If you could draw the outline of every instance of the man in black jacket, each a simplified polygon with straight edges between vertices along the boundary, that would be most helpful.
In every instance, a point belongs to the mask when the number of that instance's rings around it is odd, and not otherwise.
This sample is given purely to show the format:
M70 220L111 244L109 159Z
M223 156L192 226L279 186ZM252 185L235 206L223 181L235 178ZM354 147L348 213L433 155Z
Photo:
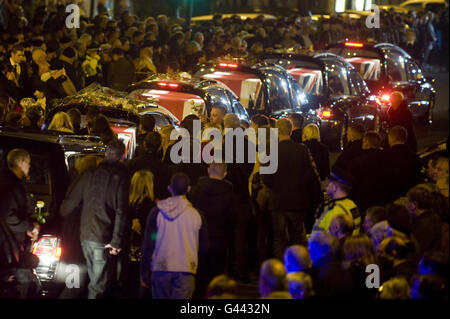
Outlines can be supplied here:
M138 130L138 134L136 138L137 145L136 150L136 157L140 155L144 150L144 141L148 133L153 132L155 127L155 118L150 114L145 114L140 118Z
M442 228L439 216L431 209L432 205L432 195L427 189L419 185L408 191L407 195L408 199L408 208L413 219L413 234L419 245L419 255L422 255L427 252L439 251L441 246L441 230Z
M408 145L412 151L417 152L417 141L414 130L414 120L413 115L410 110L408 106L408 102L401 91L397 91L391 94L391 105L387 112L387 121L389 128L399 125L404 127L407 131L407 138L406 145Z
M322 195L319 176L312 163L311 156L306 146L292 141L290 137L292 129L291 121L287 119L279 119L276 124L278 131L279 140L278 151L278 169L276 173L272 174L261 174L262 182L270 188L269 201L269 210L272 216L274 243L274 254L276 258L282 259L285 248L288 246L286 238L286 228L288 228L291 244L306 244L306 235L304 225L304 221L305 215L313 209L320 203Z
M7 162L8 168L3 169L0 173L0 220L2 220L4 225L4 229L8 229L10 243L17 244L16 253L20 252L20 256L14 256L19 258L27 256L25 238L27 236L36 241L39 233L39 226L31 221L31 209L22 180L28 176L29 171L31 164L30 154L25 149L12 149L7 156ZM36 288L33 284L33 275L30 269L36 266L27 266L15 263L12 267L10 275L15 275L15 281L14 290L18 298L24 299L30 296L31 288ZM1 249L5 248L4 242L0 242Z
M107 86L116 90L125 91L130 84L134 81L135 75L135 69L133 63L125 57L123 51L117 47L112 50L112 56L113 60L109 66L106 79Z
M200 269L203 266L207 269L199 271L199 275L203 277L204 284L203 289L216 276L227 272L227 250L231 247L230 243L231 239L231 223L233 211L233 185L224 179L227 174L227 165L224 163L210 163L208 170L209 177L200 177L199 181L191 190L188 196L194 207L203 213L203 216L207 226L209 241L209 249L205 259L205 263L200 262ZM203 296L207 292L202 290Z
M67 195L61 207L61 216L70 215L74 209L81 205L81 216L80 237L83 253L86 260L90 282L88 289L88 299L104 298L113 280L113 260L110 255L118 255L126 244L127 238L127 228L129 224L128 208L128 202L130 179L126 167L119 162L125 151L125 147L122 142L114 139L107 147L105 159L97 168L85 172Z
M34 227L31 218L31 209L22 180L28 176L29 171L31 164L30 154L25 149L12 149L7 156L7 161L8 167L4 169L0 172L0 216L8 226L19 244L23 244L25 239L26 235L34 240L37 240L38 231L37 227Z
M345 170L348 168L350 161L358 156L362 153L362 139L365 132L365 128L360 124L356 123L349 126L347 132L347 143L344 148L344 149L337 159L333 166L333 170L336 170L338 168Z
M249 250L249 244L254 245L256 239L248 235L251 234L252 208L248 185L250 176L254 166L255 158L249 158L249 150L254 146L244 133L240 127L240 121L236 114L227 114L224 118L224 124L225 132L224 139L225 143L224 148L225 159L227 163L227 175L226 179L232 183L234 195L234 238L238 280L248 280L249 268L249 251L254 251L254 249ZM243 141L242 143L243 149L238 148L239 140ZM233 141L232 150L230 143L226 141ZM232 151L233 157L229 156ZM243 161L238 161L240 157Z
M421 176L421 165L419 156L415 153L405 144L407 140L407 132L405 128L401 126L396 126L389 130L388 140L390 149L386 150L387 158L393 174L392 181L395 183L392 187L391 199L394 200L406 194L408 190L412 188L415 185L419 183Z
M387 160L386 154L381 148L381 138L379 134L375 132L366 132L363 138L362 147L363 151L360 155L352 160L348 166L347 172L353 177L353 190L350 198L354 200L361 212L365 212L368 207L375 206L383 206L389 203L390 196L390 189L392 186L392 176L389 162Z

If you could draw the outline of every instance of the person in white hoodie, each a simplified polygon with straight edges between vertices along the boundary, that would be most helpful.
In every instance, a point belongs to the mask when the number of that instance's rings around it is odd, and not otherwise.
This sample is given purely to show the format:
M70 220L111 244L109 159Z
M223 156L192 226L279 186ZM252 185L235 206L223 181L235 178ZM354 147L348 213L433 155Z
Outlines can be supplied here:
M198 266L198 254L207 251L208 242L205 223L200 213L194 208L185 195L190 189L189 177L181 172L173 175L168 189L173 196L167 199L158 201L156 207L152 209L147 219L142 248L141 273L141 284L145 287L151 286L152 298L157 299L191 299L195 288L195 278Z

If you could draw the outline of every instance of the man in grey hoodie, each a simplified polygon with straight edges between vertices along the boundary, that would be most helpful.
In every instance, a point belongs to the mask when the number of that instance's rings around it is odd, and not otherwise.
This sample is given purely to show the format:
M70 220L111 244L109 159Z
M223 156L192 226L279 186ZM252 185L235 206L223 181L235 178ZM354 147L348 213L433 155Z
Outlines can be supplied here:
M207 250L208 243L205 223L201 215L186 198L186 194L190 189L189 177L182 173L177 173L172 177L169 189L172 197L157 202L157 206L151 211L147 219L142 248L141 273L141 283L145 286L151 285L153 299L187 299L191 298L195 288L195 278L198 266L198 254ZM150 280L150 272L152 272Z

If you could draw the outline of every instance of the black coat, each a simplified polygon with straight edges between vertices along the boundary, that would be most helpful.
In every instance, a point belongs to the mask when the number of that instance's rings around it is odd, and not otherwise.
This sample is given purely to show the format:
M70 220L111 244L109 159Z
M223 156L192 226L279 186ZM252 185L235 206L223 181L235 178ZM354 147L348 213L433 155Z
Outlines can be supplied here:
M207 225L210 247L210 251L213 252L229 245L229 237L231 233L230 227L233 217L233 186L229 181L212 179L207 177L201 177L196 185L193 187L188 195L189 200L192 202L193 206L202 212Z
M329 151L326 145L316 140L310 140L303 142L308 148L313 158L317 168L321 180L324 180L329 177L330 173Z
M412 151L417 152L417 142L414 130L414 121L413 116L411 112L408 107L407 102L403 102L396 110L389 108L387 114L387 121L389 128L393 128L395 126L399 125L404 127L407 131L407 140L406 144L410 147Z
M302 143L302 129L297 129L293 130L291 134L291 138L294 142L301 143Z
M387 159L393 173L392 180L394 184L392 188L391 199L394 200L405 195L410 188L419 183L421 176L421 165L419 156L415 153L407 146L404 144L398 144L386 150Z
M97 168L84 172L78 181L67 195L61 206L60 212L62 216L68 215L82 203L80 233L80 241L89 240L104 244L110 244L116 248L122 248L126 243L127 228L129 225L129 209L128 202L130 181L129 174L125 166L119 162L104 161Z
M25 188L23 184L11 170L5 168L0 173L0 216L14 235L18 243L22 243L25 238L26 232L33 230L33 224L31 220L31 206L28 200Z
M318 174L315 170L312 163L312 158L306 146L295 142L289 139L289 140L280 141L278 147L278 168L275 174L261 174L261 178L264 184L269 187L269 205L268 209L271 211L293 211L301 213L314 209L320 202L322 198L321 188Z
M348 172L353 176L353 189L351 197L359 208L361 212L365 212L366 209L374 205L381 206L388 204L391 196L392 176L389 163L385 152L377 149L369 149L363 151L360 156L352 160L348 167Z
M133 63L129 60L125 58L120 58L119 60L111 62L108 68L107 73L106 82L108 87L121 91L125 91L130 84L134 81L135 73L135 69Z
M166 164L162 163L160 159L158 154L153 154L147 152L127 162L126 165L130 172L131 176L136 172L140 170L148 170L153 174L154 178L154 184L155 198L161 199L166 198L170 195L168 192L168 187L170 179L169 169Z
M352 160L362 154L362 140L355 140L357 141L352 141L347 143L344 149L338 157L333 166L333 170L338 169L344 170L344 171L348 169L348 166Z

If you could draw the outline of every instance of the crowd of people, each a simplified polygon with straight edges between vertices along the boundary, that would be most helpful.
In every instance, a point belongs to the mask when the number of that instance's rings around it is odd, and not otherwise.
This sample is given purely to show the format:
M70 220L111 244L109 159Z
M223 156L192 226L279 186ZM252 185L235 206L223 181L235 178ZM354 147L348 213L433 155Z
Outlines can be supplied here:
M71 184L59 211L64 221L62 237L68 260L87 266L87 274L82 280L90 298L110 297L117 284L126 297L179 298L230 298L238 296L237 283L256 281L259 271L259 293L264 298L447 298L448 276L449 156L439 155L430 159L424 171L417 153L408 142L408 130L399 124L389 127L386 144L379 133L365 130L360 124L352 124L348 129L348 143L335 162L330 165L328 149L320 141L319 129L313 124L303 125L303 116L296 114L274 121L261 114L253 116L250 123L243 122L234 114L227 114L222 105L214 105L208 123L203 119L202 129L215 127L228 134L244 134L244 129L278 128L278 169L272 174L261 173L264 162L246 157L243 163L238 162L239 152L233 149L233 163L174 163L172 153L184 153L169 136L175 128L170 125L156 131L154 118L149 114L140 122L138 156L123 162L125 147L113 132L103 140L107 146L104 160L92 155L82 157L77 161ZM23 243L24 238L36 238L40 228L26 215L27 203L22 181L28 174L31 155L24 149L14 149L7 156L8 167L2 171L0 190L2 220L9 226L18 243ZM366 286L366 266L379 266L379 282L383 288L381 293ZM191 132L198 117L189 114L180 125ZM83 290L66 289L62 295L66 298L83 297ZM94 128L103 122L109 127L106 117L97 114L94 118ZM70 128L74 127L69 116L61 113ZM243 137L246 150L255 142ZM224 144L223 154L230 154L230 146ZM88 125L88 134L97 135ZM257 139L269 137L257 135ZM195 141L190 140L192 150Z
M202 128L235 129L278 128L278 170L273 174L260 174L263 162L246 158L243 163L177 163L173 161L175 142L169 138L175 127L166 126L157 131L153 116L142 116L139 128L137 157L123 163L124 146L110 128L107 118L93 108L87 115L87 128L81 127L77 110L55 114L48 130L100 136L107 147L104 160L89 155L79 160L60 211L64 221L62 236L65 245L72 245L70 258L87 266L88 298L110 297L113 285L119 285L125 296L150 296L154 298L232 298L238 296L237 283L259 279L259 294L264 298L448 298L448 241L449 159L443 155L429 160L425 175L421 171L412 122L404 97L399 93L393 95L388 121L387 139L356 124L349 126L347 146L331 166L328 149L321 142L317 125L304 125L302 115L293 114L275 121L261 114L255 115L246 123L219 105L213 105L209 119L202 118ZM65 29L64 6L51 13L39 7L32 18L24 18L18 1L8 1L9 21L0 43L2 74L0 102L5 125L39 129L52 99L68 96L90 83L97 82L121 91L133 81L149 73L185 70L204 60L226 55L241 57L271 48L294 47L316 49L327 43L338 41L360 30L339 18L324 20L317 24L308 19L282 19L277 21L226 19L216 16L210 23L193 30L169 24L166 15L140 21L126 11L115 20L102 13L93 20L83 19L79 29ZM25 214L28 208L22 180L29 174L30 156L26 150L16 149L10 152L0 179L0 223L13 234L18 247L28 238L36 240L40 227ZM383 291L366 287L366 268L370 265L378 265ZM412 16L409 29L422 36L421 25L434 23L424 15ZM390 25L373 36L391 36L394 43L402 44L404 33L397 34ZM14 287L18 273L2 272L2 282ZM196 115L188 115L179 125L192 133ZM17 296L26 298L30 283L23 279ZM82 296L82 292L66 289L62 295L73 298ZM34 96L39 106L24 107L23 103ZM244 138L246 150L254 142ZM426 55L417 59L427 63Z
M253 57L265 51L285 49L289 48L301 52L324 49L327 45L348 39L395 43L402 47L424 66L434 61L447 61L448 51L448 8L438 16L432 12L401 14L394 11L382 11L380 28L365 28L365 15L358 20L345 15L332 15L328 18L313 19L309 16L303 17L295 16L272 19L256 18L243 20L238 16L224 19L219 15L214 15L211 20L188 27L182 19L170 19L164 15L141 19L125 10L118 11L112 19L104 7L99 8L99 14L94 18L81 17L79 28L67 28L65 6L61 4L49 10L43 5L29 7L31 3L21 0L9 0L0 2L0 28L2 32L0 39L0 89L2 101L8 99L10 108L19 104L26 97L40 100L43 108L53 99L68 96L94 82L122 91L134 81L142 79L153 73L169 73L192 70L196 64L224 56L239 58ZM5 107L2 102L3 113Z

